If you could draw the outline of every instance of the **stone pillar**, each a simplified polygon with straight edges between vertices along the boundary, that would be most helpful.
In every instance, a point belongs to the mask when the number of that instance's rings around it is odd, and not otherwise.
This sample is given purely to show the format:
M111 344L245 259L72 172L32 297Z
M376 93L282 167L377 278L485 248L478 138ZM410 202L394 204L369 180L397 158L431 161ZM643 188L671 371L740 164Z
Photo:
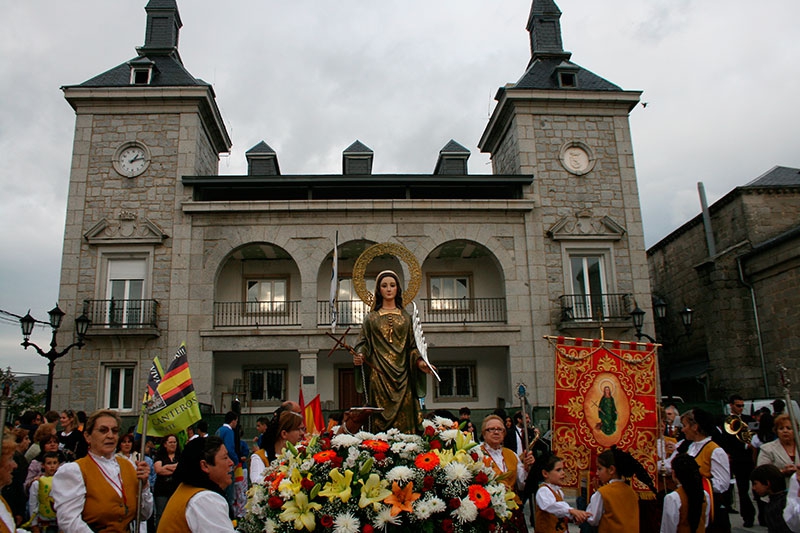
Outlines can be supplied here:
M299 349L300 359L301 386L304 398L307 402L317 396L317 369L318 351L315 349Z

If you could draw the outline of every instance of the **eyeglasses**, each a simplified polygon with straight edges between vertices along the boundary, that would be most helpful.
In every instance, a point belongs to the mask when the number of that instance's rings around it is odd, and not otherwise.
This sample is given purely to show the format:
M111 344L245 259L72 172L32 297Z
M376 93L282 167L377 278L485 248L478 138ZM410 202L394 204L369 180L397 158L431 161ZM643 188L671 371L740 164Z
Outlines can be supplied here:
M496 427L492 427L490 428L486 428L485 431L490 432L501 432L505 430L505 428Z
M101 426L94 428L94 431L104 434L111 433L115 435L118 435L120 431L120 427L112 427Z

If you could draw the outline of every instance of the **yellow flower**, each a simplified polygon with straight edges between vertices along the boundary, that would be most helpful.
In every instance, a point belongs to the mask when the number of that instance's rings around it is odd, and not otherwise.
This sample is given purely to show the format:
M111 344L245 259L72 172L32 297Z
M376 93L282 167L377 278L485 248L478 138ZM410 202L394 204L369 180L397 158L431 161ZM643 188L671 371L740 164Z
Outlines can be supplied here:
M455 449L459 451L468 451L478 444L472 439L471 434L466 432L458 431L455 440Z
M354 473L350 470L346 470L343 476L337 468L330 471L330 477L332 481L326 483L322 491L319 492L320 495L328 497L329 501L333 501L336 497L345 503L349 501L352 492L351 485Z
M514 510L518 508L518 504L516 502L516 494L510 490L506 490L505 497L506 505L509 510Z
M277 489L282 492L290 489L293 494L296 494L301 491L301 486L302 476L298 468L293 468L289 479L284 478L280 483Z
M296 530L301 530L304 528L310 531L314 531L316 525L315 512L321 509L322 505L314 502L309 502L307 495L303 492L297 492L294 499L285 503L283 507L283 511L279 516L280 520L284 522L294 521L294 526Z
M440 463L442 467L443 467L450 463L454 459L454 455L452 450L436 449L438 450L433 450L439 458Z
M380 502L393 493L388 488L388 482L385 480L381 480L379 474L371 473L365 484L364 480L358 480L363 485L359 502L359 508L364 508L372 504L376 512L380 506Z

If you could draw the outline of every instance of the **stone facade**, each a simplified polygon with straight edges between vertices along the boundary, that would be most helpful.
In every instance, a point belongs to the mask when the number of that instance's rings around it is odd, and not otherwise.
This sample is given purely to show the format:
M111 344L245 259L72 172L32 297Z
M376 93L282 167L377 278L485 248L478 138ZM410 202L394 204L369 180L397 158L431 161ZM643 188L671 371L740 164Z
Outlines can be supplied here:
M776 168L750 184L735 189L708 209L716 253L710 257L702 216L697 216L647 251L654 294L670 304L673 316L658 332L666 344L667 368L662 368L662 378L669 375L674 393L688 400L706 399L721 400L736 391L747 398L783 397L776 364L783 362L789 369L794 393L800 389L797 384L800 373L796 368L800 353L795 329L800 301L797 286L800 272L800 177L796 169ZM688 338L676 318L676 311L685 304L694 309L692 333ZM784 177L783 182L776 184L769 179L777 175Z
M153 356L166 359L185 341L199 400L222 412L240 395L248 412L271 412L280 398L297 398L301 385L306 400L319 393L325 408L338 409L352 404L352 358L345 350L331 351L327 309L335 235L338 231L340 313L353 313L339 328L358 327L363 308L352 291L354 262L373 243L393 243L403 245L422 267L418 298L432 361L450 376L446 390L429 382L427 408L491 408L516 404L516 385L526 383L532 405L550 406L553 396L553 352L544 335L599 337L633 339L629 313L635 303L649 311L650 293L628 117L641 93L624 91L571 63L578 80L568 88L549 85L570 56L561 50L557 61L534 50L528 74L552 68L540 78L546 86L527 81L503 87L479 148L492 155L492 176L446 175L416 175L371 176L218 176L219 154L231 147L210 88L174 66L180 56L147 44L138 52L157 64L159 73L149 86L129 85L125 64L78 86L66 87L65 96L77 114L60 295L69 312L91 311L93 319L87 345L58 364L53 405L91 410L102 405L136 413ZM145 171L127 178L110 163L127 143L133 143L149 157ZM395 268L406 285L414 272L398 258L379 257L371 263L367 278L384 268ZM463 165L469 151L452 142L447 151ZM394 196L379 188L389 181L401 191ZM322 180L334 180L327 193L320 193ZM280 291L280 296L262 297L254 291ZM337 195L340 190L357 190L358 196Z

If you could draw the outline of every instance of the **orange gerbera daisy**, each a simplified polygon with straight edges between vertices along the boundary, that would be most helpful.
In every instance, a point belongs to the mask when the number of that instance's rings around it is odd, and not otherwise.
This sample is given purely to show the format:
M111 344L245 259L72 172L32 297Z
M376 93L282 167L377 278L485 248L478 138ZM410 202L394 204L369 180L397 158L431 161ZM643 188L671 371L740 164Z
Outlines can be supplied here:
M420 498L421 494L413 492L413 482L409 482L406 486L401 489L396 481L392 483L392 494L386 497L383 502L392 507L390 512L391 516L396 516L402 512L402 511L413 512L412 503Z
M415 462L416 467L428 472L438 466L440 462L439 457L433 452L427 452L420 455L416 457Z
M471 485L469 488L469 498L476 506L479 510L485 508L489 506L491 502L491 497L489 493L482 486L478 485Z
M362 444L367 448L372 451L377 452L384 452L388 451L390 447L388 443L384 441L378 440L364 440Z
M317 453L313 455L314 462L321 463L326 462L331 460L337 456L336 452L332 450L326 450Z

